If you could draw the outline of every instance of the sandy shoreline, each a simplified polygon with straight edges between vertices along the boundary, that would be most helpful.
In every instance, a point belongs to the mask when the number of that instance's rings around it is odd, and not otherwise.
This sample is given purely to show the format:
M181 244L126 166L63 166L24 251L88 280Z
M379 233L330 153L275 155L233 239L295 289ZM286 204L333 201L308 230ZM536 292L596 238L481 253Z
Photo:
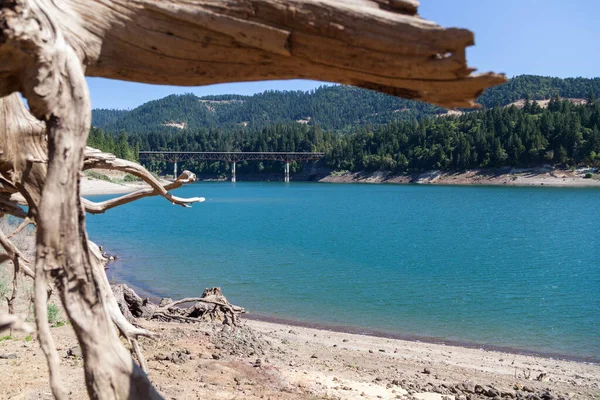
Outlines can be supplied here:
M349 325L339 325L317 322L308 322L259 314L248 314L243 316L244 320L262 322L287 326L306 328L329 332L333 332L395 340L406 342L429 344L447 346L485 351L501 352L507 354L542 358L600 365L600 355L584 356L572 355L548 351L538 351L529 349L506 346L496 345L489 343L480 343L448 339L441 337L435 337L421 336L399 332L387 331L372 329Z
M453 390L445 390L461 381L469 381L473 384L488 385L506 393L513 391L515 387L531 386L543 391L556 384L557 390L561 383L572 381L571 377L577 376L581 379L589 378L588 383L592 393L597 392L600 379L600 366L598 365L478 349L439 344L425 343L337 332L326 331L258 321L248 321L247 324L254 329L284 342L291 342L298 346L298 353L305 355L314 351L318 359L335 360L336 356L344 358L353 355L364 362L365 371L369 371L369 364L374 363L371 371L376 373L362 381L350 381L355 391L363 391L367 388L377 389L384 398L395 398L394 385L390 386L394 376L401 382L406 379L406 385L400 385L407 393L418 398L441 398L440 394L453 397ZM317 373L322 377L328 394L334 395L336 386L333 376L344 375L338 372L321 370ZM389 382L385 385L386 393L376 382ZM571 398L585 398L585 392L581 392ZM413 387L418 384L420 388L411 393L411 378ZM421 390L429 395L423 396L415 395ZM354 396L341 396L341 398L354 398ZM363 378L362 372L357 376Z

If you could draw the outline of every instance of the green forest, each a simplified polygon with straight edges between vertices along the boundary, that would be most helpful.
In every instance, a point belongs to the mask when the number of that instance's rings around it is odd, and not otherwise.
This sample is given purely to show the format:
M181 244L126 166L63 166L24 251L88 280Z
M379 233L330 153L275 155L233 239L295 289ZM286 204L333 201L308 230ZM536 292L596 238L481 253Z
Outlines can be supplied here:
M89 145L110 152L122 158L137 160L139 151L149 150L200 151L322 151L327 155L319 164L332 170L363 171L383 170L406 173L436 169L457 170L511 166L525 167L546 164L566 166L600 166L600 107L593 94L600 91L600 79L565 79L524 76L511 79L506 85L490 89L480 99L484 108L478 111L467 110L461 115L447 115L444 110L437 107L345 86L326 86L311 92L267 92L250 98L259 98L255 103L242 96L218 96L199 98L192 95L172 96L146 104L131 111L95 110ZM179 166L197 173L224 174L229 166L218 162L186 162ZM279 162L251 162L238 165L238 172L280 172L282 167ZM146 162L147 167L157 173L170 173L172 167L164 162ZM185 129L169 127L152 128L165 122L185 122ZM523 98L527 99L523 108L505 105ZM534 100L549 99L549 105L544 109ZM195 105L201 104L202 113L192 109L192 97ZM560 97L583 99L576 104ZM495 103L500 105L488 109L484 106ZM292 172L303 166L292 164ZM236 123L240 118L247 124Z

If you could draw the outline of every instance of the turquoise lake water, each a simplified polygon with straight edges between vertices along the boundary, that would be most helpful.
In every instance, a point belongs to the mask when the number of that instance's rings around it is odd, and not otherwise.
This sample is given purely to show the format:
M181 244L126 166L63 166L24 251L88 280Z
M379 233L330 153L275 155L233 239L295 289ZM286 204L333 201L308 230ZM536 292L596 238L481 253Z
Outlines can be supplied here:
M124 281L155 294L175 298L200 295L205 287L220 286L231 303L244 306L252 313L295 320L354 327L401 334L579 357L600 362L600 189L421 186L299 183L197 183L175 191L178 196L205 196L207 201L187 209L169 204L164 198L149 198L87 219L91 239L121 257L108 273L113 280Z

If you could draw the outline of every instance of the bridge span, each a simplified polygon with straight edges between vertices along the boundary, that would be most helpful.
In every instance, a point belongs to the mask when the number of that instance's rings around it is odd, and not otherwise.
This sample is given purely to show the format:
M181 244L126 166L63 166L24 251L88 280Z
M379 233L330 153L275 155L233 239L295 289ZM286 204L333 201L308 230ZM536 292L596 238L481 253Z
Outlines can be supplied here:
M301 162L318 160L324 157L324 153L320 152L191 152L169 151L139 151L139 158L147 160L155 159L174 163L174 177L177 177L177 163L183 161L196 160L200 161L207 160L222 161L231 163L231 177L232 182L236 182L236 163L243 161L280 161L284 162L284 181L289 183L289 163L293 161Z

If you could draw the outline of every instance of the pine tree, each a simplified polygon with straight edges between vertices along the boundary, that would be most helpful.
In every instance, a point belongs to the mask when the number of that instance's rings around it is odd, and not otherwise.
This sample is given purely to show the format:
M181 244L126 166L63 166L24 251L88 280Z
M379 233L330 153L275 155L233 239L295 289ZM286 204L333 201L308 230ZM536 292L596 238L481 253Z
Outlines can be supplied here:
M586 102L587 105L589 106L593 106L596 102L596 97L593 89L590 89Z

